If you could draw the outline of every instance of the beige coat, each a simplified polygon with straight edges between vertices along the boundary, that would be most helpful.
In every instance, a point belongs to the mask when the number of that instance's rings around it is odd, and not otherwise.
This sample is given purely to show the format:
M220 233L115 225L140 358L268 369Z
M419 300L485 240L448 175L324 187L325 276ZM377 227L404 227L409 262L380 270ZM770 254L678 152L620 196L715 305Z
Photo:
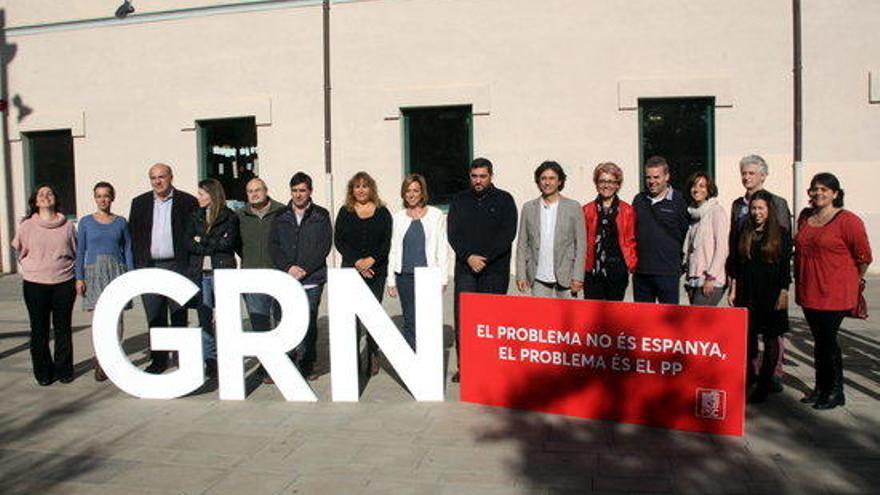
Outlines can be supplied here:
M554 238L554 272L558 284L567 287L572 280L583 281L585 260L586 236L583 214L579 202L560 196ZM541 241L541 197L524 203L522 210L517 244L516 271L517 280L527 281L530 285L534 283Z

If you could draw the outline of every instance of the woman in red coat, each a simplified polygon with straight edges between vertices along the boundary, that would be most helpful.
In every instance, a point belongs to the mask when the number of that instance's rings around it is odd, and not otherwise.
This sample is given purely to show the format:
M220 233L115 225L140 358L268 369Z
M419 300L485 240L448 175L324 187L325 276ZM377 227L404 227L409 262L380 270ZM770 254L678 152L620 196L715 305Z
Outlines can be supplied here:
M862 220L850 211L843 209L844 193L837 178L828 172L813 176L808 190L811 206L800 213L798 224L798 231L795 241L795 263L796 301L802 308L814 339L814 356L816 376L816 388L801 401L812 404L815 409L831 409L844 403L842 354L837 341L837 334L842 321L858 304L859 286L872 258L869 242Z
M583 207L586 231L586 256L584 286L584 298L589 299L622 301L629 282L629 274L635 269L637 262L635 234L635 214L631 205L619 199L617 194L623 182L623 171L614 163L607 162L598 164L593 173L593 178L598 194L596 199Z

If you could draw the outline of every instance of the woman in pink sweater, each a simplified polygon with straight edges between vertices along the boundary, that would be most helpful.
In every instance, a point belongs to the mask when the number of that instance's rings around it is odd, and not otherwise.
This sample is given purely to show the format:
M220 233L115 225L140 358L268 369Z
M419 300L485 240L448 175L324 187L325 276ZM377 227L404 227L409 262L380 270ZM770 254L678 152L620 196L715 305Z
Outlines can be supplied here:
M58 198L52 186L43 184L37 187L29 199L29 214L20 224L12 244L17 254L23 283L24 298L28 310L31 328L30 348L34 375L40 386L48 386L56 379L66 384L73 380L71 317L76 296L74 270L76 242L75 228L60 211ZM54 331L54 360L49 348L50 321Z

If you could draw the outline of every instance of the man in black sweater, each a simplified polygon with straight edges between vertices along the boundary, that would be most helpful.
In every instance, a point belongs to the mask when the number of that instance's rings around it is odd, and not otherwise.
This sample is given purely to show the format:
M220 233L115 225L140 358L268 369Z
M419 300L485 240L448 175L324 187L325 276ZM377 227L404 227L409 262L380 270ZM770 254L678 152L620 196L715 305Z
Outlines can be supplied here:
M514 200L510 194L492 185L493 165L487 158L477 158L470 164L470 189L457 194L450 202L447 221L449 242L456 254L455 273L455 285L456 353L460 359L459 296L463 292L506 294L509 282L512 244L516 234L517 212ZM460 381L460 370L451 377L453 382Z
M316 358L317 324L318 309L324 286L327 280L327 269L326 260L332 245L332 230L329 212L324 208L313 203L311 199L313 185L311 177L302 172L297 172L290 180L291 201L282 213L275 217L269 231L269 248L272 261L276 268L285 272L299 281L306 293L309 306L309 324L305 338L293 354L295 363L301 372L310 382L319 377L314 368Z
M682 248L689 225L689 217L685 200L682 194L672 188L669 184L670 177L668 163L663 157L656 156L648 159L645 165L645 178L647 190L636 195L632 203L636 213L636 237L638 262L633 279L634 301L639 302L656 302L668 304L679 304L679 281L681 276Z

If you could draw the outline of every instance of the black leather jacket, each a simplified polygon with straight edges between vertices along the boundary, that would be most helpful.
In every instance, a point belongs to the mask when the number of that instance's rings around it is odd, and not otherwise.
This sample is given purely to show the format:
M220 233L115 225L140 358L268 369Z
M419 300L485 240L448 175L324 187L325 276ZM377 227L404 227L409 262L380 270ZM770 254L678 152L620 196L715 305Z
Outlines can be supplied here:
M239 220L232 210L224 206L220 211L216 220L210 231L206 231L206 212L204 208L200 208L191 214L187 227L187 237L189 241L189 275L193 280L200 281L203 270L204 257L211 256L211 269L230 268L236 268L235 248L239 241Z

